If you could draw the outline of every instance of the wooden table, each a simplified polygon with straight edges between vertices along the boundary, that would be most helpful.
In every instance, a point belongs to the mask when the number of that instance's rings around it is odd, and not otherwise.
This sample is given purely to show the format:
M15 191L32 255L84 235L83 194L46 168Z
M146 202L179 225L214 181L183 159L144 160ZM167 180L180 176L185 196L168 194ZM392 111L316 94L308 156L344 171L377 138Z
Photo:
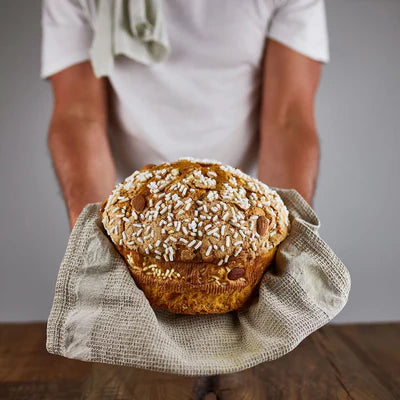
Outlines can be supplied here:
M193 399L222 400L251 399L400 399L400 323L357 325L329 325L316 332L306 339L294 350L286 356L276 361L259 365L251 369L237 373L210 377L184 377L123 367L86 363L48 354L45 349L45 323L0 325L0 399L26 400L93 399L159 399L168 400Z

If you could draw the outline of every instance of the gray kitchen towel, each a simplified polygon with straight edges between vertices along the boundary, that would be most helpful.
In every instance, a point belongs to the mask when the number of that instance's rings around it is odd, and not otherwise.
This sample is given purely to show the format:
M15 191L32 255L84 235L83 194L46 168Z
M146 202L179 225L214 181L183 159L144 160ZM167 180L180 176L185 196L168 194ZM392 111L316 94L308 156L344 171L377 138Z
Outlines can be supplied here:
M162 0L96 0L96 17L94 27L94 38L89 53L94 72L97 77L108 76L112 73L116 56L122 55L145 65L149 65L161 62L169 56L170 46L165 20L162 9Z
M47 350L52 353L75 359L128 366L188 376L233 373L282 356L294 349L304 338L331 320L346 304L350 288L350 276L345 266L317 233L321 223L314 211L295 190L276 189L288 209L291 226L290 234L279 246L276 254L275 266L264 273L259 289L259 294L249 308L218 315L178 315L162 310L153 309L131 276L124 261L104 232L100 216L100 203L88 204L82 212L71 234L58 276L54 300L47 327Z

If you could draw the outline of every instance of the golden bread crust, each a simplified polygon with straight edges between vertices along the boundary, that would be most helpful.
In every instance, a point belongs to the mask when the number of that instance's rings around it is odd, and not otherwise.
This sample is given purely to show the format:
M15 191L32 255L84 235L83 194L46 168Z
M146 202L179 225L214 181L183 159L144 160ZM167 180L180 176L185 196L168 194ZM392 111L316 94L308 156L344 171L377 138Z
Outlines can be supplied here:
M272 261L277 246L287 236L289 228L288 211L277 193L266 185L236 169L213 160L198 160L187 157L172 163L150 164L135 172L122 183L117 186L104 204L101 211L103 224L114 245L126 261L135 281L155 308L164 308L172 312L186 314L209 313L223 313L243 307L248 303L265 270Z

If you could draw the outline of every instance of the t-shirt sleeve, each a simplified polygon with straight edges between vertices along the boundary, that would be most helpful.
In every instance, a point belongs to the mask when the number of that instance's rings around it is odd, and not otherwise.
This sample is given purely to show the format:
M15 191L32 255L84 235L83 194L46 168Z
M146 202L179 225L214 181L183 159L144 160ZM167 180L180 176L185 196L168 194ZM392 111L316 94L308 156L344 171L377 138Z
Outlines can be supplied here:
M325 6L324 0L281 0L275 10L269 25L267 36L308 57L325 63L329 62L329 48Z
M89 59L89 50L93 35L93 31L88 16L87 10L84 9L80 0L42 0L42 17L41 21L42 31L41 54L41 67L40 76L44 79L72 65Z

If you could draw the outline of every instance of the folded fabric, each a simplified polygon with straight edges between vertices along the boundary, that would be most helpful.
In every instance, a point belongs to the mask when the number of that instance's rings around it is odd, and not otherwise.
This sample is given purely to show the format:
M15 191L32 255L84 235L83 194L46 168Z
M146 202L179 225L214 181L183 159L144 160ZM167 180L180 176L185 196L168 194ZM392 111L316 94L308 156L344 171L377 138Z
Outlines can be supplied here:
M90 57L94 72L97 77L110 75L113 69L115 56L122 55L141 63L148 65L162 61L169 55L170 47L168 36L162 10L162 0L97 0L94 38L90 50Z
M350 288L350 277L347 269L325 242L317 235L320 224L318 217L302 197L294 190L275 189L282 198L289 211L291 226L290 234L278 247L274 268L266 271L261 281L258 294L249 308L218 315L176 315L163 310L153 309L129 273L126 264L104 232L100 217L100 203L86 205L71 234L59 272L54 300L47 327L47 351L75 359L121 365L183 375L211 375L237 372L264 362L279 358L293 349L307 336L331 320L346 304Z

